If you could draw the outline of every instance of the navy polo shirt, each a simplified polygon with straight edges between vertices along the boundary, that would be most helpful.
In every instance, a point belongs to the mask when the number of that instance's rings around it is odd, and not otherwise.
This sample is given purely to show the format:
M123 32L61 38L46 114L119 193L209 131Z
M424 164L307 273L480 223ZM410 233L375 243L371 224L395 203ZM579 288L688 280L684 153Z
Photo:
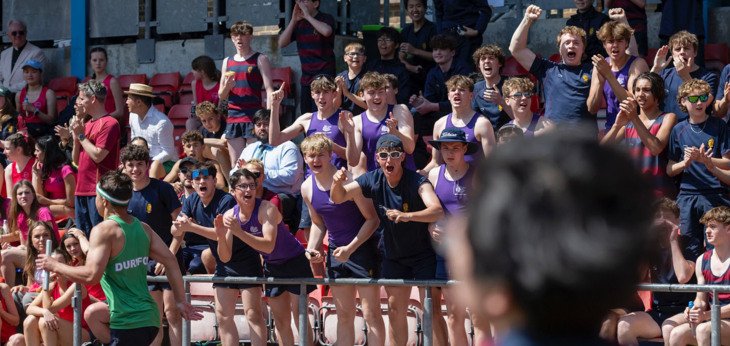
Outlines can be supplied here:
M398 92L396 97L399 104L407 104L412 93L412 87L409 74L404 64L396 58L388 60L376 59L369 64L367 66L366 70L378 72L384 74L392 74L396 76L399 82Z
M600 54L605 57L607 56L606 52L601 42L597 37L597 33L603 24L611 20L606 14L599 12L592 6L589 10L583 13L577 13L569 18L566 23L567 26L575 26L583 29L586 33L586 46L584 58L590 61L590 59L593 55Z
M345 82L345 85L351 94L358 94L360 86L360 82L362 78L367 71L364 67L357 76L353 79L349 79L348 70L346 70L338 74L338 76L342 76ZM346 97L342 95L342 103L340 108L349 111L355 115L357 115L365 111L365 110Z
M674 67L665 69L661 73L661 77L664 79L666 92L666 96L663 109L666 112L676 113L678 121L687 120L688 114L680 109L679 104L677 101L678 90L683 82L682 78L679 76ZM699 79L704 80L710 84L710 94L714 95L718 85L717 75L713 72L702 67L690 73L690 75L693 79ZM712 107L708 105L706 113L710 114Z
M194 233L188 232L187 231L184 235L184 239L186 246L204 245L208 245L207 238L204 237ZM180 198L180 201L183 206L188 198L183 194ZM185 213L182 211L181 209L181 213Z
M216 188L214 196L211 201L207 206L203 206L200 196L196 193L192 194L184 201L181 212L187 216L193 218L198 225L209 228L214 226L214 220L217 215L221 215L236 205L236 201L232 195ZM217 242L209 239L205 238L208 242L212 253L218 262L221 263L217 253Z
M472 109L475 111L480 113L488 118L495 130L499 128L511 120L509 116L501 106L492 102L488 101L483 98L483 95L486 90L486 81L483 80L478 82L474 86L474 90L472 102ZM502 89L505 79L503 76L495 87L502 93Z
M404 42L411 44L415 48L426 51L432 51L430 44L431 38L437 34L436 25L426 19L423 25L418 31L415 31L413 23L406 24L401 32L401 36ZM428 71L435 66L434 60L425 59L416 55L407 55L406 60L409 64L422 67L420 74L412 74L412 80L421 82L425 81ZM423 85L415 84L413 87L413 93L415 94L422 89Z
M430 70L427 76L423 94L424 97L431 102L438 103L439 107L438 115L441 116L451 112L451 105L448 99L448 91L445 83L452 77L456 75L462 75L467 76L474 71L470 67L458 60L453 60L450 69L445 72L437 65Z
M385 257L391 259L400 259L419 256L425 253L433 253L430 236L428 229L428 223L416 222L406 222L396 223L388 219L383 208L396 209L405 212L414 212L426 209L426 207L418 192L419 187L424 184L430 184L427 178L411 170L404 169L403 175L397 186L391 188L388 184L382 169L377 169L366 173L356 179L365 197L373 200L383 228L383 237Z
M730 150L728 143L727 130L727 124L721 119L709 115L707 120L700 124L691 124L686 120L680 122L672 129L669 140L668 155L669 160L676 162L682 161L684 154L684 147L700 147L703 143L707 149L711 143L713 148L712 157L720 158ZM721 192L725 192L725 186L710 172L706 168L704 164L694 161L686 168L681 176L680 190L683 192L700 193L715 191Z
M591 121L593 126L597 128L594 115L589 112L586 103L590 90L592 71L592 63L587 63L577 66L569 66L561 63L557 63L541 58L536 57L529 71L538 78L543 86L545 101L545 113L547 118L557 123L563 123L576 124L582 121Z
M171 184L157 179L151 178L149 184L141 190L137 191L133 191L132 197L128 206L128 213L150 226L162 239L166 245L170 245L173 237L170 231L173 219L171 213L182 206Z
M724 87L726 83L730 82L730 63L723 68L723 69L720 76L719 82L717 85L717 92L715 98L715 100L723 99L724 95Z

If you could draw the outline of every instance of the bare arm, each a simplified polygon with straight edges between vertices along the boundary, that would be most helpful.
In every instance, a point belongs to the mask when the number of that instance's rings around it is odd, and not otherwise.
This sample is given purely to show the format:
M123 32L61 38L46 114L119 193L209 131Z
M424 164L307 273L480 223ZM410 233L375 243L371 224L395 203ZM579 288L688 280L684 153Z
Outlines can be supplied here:
M217 242L218 240L217 252L222 262L226 263L230 261L232 254L232 243L233 245L232 233L224 226L223 221L224 216L228 217L233 217L233 209L226 211L225 216L217 215L214 221L214 227L217 234Z
M47 113L44 113L37 109L38 113L38 117L46 124L53 124L56 118L57 113L56 110L56 96L54 90L48 89L46 96Z
M9 325L16 326L19 324L19 314L15 304L6 304L6 309L0 309L0 319L2 319L2 323L8 323ZM13 300L10 290L9 286L3 283L0 286L0 293L4 302L12 302Z
M282 218L281 214L275 206L266 201L262 201L260 206L258 215L253 215L250 217L257 217L259 222L262 226L262 236L260 237L254 235L241 229L239 223L235 220L226 226L237 237L254 249L263 253L269 254L274 250L276 242L278 224L281 222Z
M260 72L262 76L264 87L266 91L267 97L267 108L271 110L271 96L274 91L273 87L273 83L271 77L271 65L269 60L267 56L263 54L260 54L257 60Z
M362 191L360 186L356 181L352 181L346 184L345 185L346 177L346 172L345 168L341 168L334 176L330 191L330 197L333 202L337 204L343 203L348 200L352 200L357 194L361 194Z
M397 120L395 128L389 132L400 138L403 143L404 151L408 154L412 154L415 149L415 135L413 125L413 117L412 115L405 105L396 105L393 112L389 118ZM386 121L386 125L388 125L388 121Z
M535 53L528 48L527 45L529 30L534 21L538 20L542 12L542 10L537 6L531 5L526 8L525 14L521 22L515 31L512 37L509 48L512 55L523 67L529 71L536 57Z
M87 256L86 263L82 266L70 266L45 256L45 254L40 254L36 262L36 267L56 272L74 282L80 282L84 284L95 284L99 282L105 270L107 264L112 254L112 244L118 240L113 237L113 227L118 227L114 221L107 220L94 227L91 232L90 247Z
M443 159L438 149L434 146L432 146L432 154L431 159L428 164L419 171L422 175L443 163ZM445 116L436 121L433 129L432 138L434 140L438 140L443 129L445 125Z
M278 113L274 115L272 111L272 114L269 118L269 141L270 145L275 146L279 145L294 138L305 131L304 123L311 121L312 113L307 113L299 117L289 126L283 130L280 130L280 123ZM271 107L278 110L278 106Z
M673 226L670 232L674 232L670 237L671 254L674 271L680 284L688 283L694 274L695 263L685 259L680 246L677 235L680 229L675 225L671 225Z
M120 125L123 125L121 121L124 114L124 98L122 90L117 79L113 77L110 81L110 85L111 93L114 98L115 104L115 109L110 115L116 119L120 120Z
M673 113L666 114L659 131L656 136L652 135L650 132L638 118L633 123L642 142L650 151L652 155L659 155L667 146L672 127L676 124L676 115Z
M730 82L726 82L724 86L719 86L720 88L724 88L724 94L722 99L717 99L714 104L715 112L716 117L724 117L728 112L728 106L730 99Z
M490 121L483 117L479 117L476 124L475 129L475 134L482 148L482 153L486 158L492 150L496 145L496 141L493 127Z
M280 35L278 39L278 44L279 48L283 48L289 45L292 41L292 34L294 33L296 26L299 21L303 19L303 15L301 10L298 5L299 4L294 3L292 14L292 17L288 25Z
M443 217L444 213L440 202L434 191L433 186L429 183L424 183L419 187L418 192L426 207L425 209L414 212L404 212L393 209L386 210L386 214L389 219L397 223L400 222L414 222L431 223L436 221Z
M591 85L588 98L587 97L586 103L588 110L591 114L596 114L599 109L601 101L604 97L603 92L603 86L605 82L605 78L599 73L597 68L594 67L592 71Z

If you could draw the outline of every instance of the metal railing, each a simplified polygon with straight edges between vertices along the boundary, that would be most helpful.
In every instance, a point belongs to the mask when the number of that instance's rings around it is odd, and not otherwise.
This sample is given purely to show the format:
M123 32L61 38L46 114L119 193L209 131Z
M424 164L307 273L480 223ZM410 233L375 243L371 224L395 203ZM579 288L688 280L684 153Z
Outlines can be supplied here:
M240 284L273 284L300 285L300 292L306 292L306 285L347 285L370 286L413 286L425 288L450 286L456 283L455 281L423 280L367 279L332 279L306 278L302 279L294 278L285 279L277 278L194 276L183 276L186 301L191 302L190 283L217 283ZM639 284L638 289L642 291L687 293L706 292L711 294L711 340L713 346L721 346L719 293L730 293L730 285ZM423 310L423 346L432 346L432 317L433 311L431 290L426 288L422 306ZM308 328L304 327L308 324L307 294L300 294L298 298L299 308L299 326L298 330L300 343L308 338ZM74 346L81 346L81 292L78 286L73 302L74 312ZM191 322L183 319L182 328L182 345L191 345ZM167 277L163 276L148 277L148 282L167 282Z
M306 292L306 285L347 285L370 286L414 286L423 288L442 287L453 285L455 281L425 280L371 279L288 278L236 277L219 277L203 275L199 276L183 276L186 301L191 302L190 283L216 283L239 284L269 284L300 285L300 292ZM433 312L432 303L433 299L430 289L425 289L424 299L422 304L423 312L422 322L423 326L423 346L432 346L432 317ZM307 306L308 294L300 294L298 298L299 310L299 323L298 334L300 342L308 338L308 328L301 326L306 326L308 322L308 313ZM74 313L74 346L81 346L81 320L82 316L80 290L77 290L73 301ZM182 325L182 345L191 345L191 322L184 319ZM147 276L148 282L167 282L167 276Z

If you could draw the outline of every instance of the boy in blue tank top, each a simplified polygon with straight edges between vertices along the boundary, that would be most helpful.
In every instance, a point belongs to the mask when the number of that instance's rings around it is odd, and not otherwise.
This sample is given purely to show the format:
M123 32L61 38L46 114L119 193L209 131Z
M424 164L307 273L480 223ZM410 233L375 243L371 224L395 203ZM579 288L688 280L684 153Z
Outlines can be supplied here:
M172 289L176 306L183 318L193 320L201 319L202 315L186 301L181 273L174 255L170 251L154 230L128 213L127 208L133 192L132 182L129 177L118 171L111 171L101 177L96 187L97 196L96 206L106 220L92 229L86 265L73 267L59 262L40 254L35 264L40 268L60 274L72 281L90 285L101 281L110 307L110 341L112 345L121 345L135 346L151 344L157 335L161 323L156 305L147 289L146 274L146 265L150 258L165 266L167 278Z

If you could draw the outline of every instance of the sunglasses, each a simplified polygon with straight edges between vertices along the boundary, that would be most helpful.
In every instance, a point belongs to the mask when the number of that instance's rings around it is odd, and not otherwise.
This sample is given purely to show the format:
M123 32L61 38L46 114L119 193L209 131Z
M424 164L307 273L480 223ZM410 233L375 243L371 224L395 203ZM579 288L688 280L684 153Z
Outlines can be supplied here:
M702 102L706 102L708 100L709 96L708 94L704 94L702 95L688 96L686 97L689 102L693 104L698 102L698 101Z
M389 157L393 159L399 159L403 154L403 152L398 151L395 151L391 152L381 152L377 153L378 157L379 158L385 160Z
M533 93L531 92L519 92L509 96L514 99L523 98L529 98L533 96Z
M364 54L359 52L349 52L351 53L346 53L345 55L351 58L362 56L364 56Z
M14 31L10 32L11 35L15 37L22 36L24 36L26 33L26 31Z
M202 168L204 169L196 169L192 171L192 176L191 176L193 180L200 178L204 178L208 176L210 176L209 172L207 168Z
M257 184L255 183L244 184L246 183L242 184L240 184L235 186L235 190L236 189L240 191L251 190L255 190L257 186Z
M245 169L241 169L248 174L250 174L256 179L258 179L261 175L261 173L257 171L256 172L252 171L249 170L244 168Z

